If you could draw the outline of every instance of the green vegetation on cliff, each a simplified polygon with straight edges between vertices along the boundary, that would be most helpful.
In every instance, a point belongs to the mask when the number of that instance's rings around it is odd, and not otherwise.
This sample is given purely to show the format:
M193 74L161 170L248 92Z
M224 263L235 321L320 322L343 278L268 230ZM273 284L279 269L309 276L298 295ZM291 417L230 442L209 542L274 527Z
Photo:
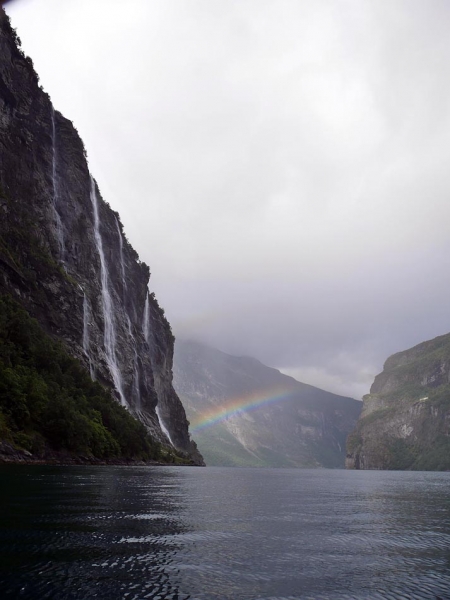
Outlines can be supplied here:
M361 418L355 431L348 437L347 444L348 455L359 457L363 454L368 467L393 470L450 470L450 440L447 414L450 415L450 385L446 384L434 389L419 389L414 395L410 391L401 397L399 391L376 397L392 405L383 409L376 410ZM370 402L374 397L368 396L366 402Z
M150 438L143 424L135 419L98 383L93 381L78 360L70 357L62 345L52 340L16 301L6 295L0 297L0 441L5 440L38 456L45 454L46 449L64 450L74 454L102 459L134 459L138 460L161 459L161 446Z
M353 433L347 438L347 466L364 469L423 470L450 470L450 334L420 344L408 350L393 355L386 361L383 372L376 376L370 395L365 396L362 414Z

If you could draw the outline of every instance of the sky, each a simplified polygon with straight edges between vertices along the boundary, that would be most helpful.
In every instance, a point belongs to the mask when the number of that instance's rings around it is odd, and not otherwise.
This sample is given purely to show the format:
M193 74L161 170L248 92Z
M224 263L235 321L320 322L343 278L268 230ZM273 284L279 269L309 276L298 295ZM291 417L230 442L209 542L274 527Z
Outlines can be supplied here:
M362 398L389 355L450 331L450 2L442 0L128 0L14 0L5 7L56 109L73 121L85 143L91 169L105 198L120 214L129 240L152 271L150 286L164 308L176 337L200 340L231 354L252 356L303 381L336 393Z

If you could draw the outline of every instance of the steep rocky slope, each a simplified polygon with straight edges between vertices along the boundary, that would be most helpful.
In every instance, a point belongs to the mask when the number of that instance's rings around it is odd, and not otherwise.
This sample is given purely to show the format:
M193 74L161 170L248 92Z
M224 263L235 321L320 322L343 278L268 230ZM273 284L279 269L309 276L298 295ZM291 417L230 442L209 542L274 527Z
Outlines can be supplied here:
M195 342L177 340L174 361L174 385L185 407L191 423L192 431L207 464L212 465L311 467L344 467L346 437L355 426L361 407L361 402L332 394L294 380L252 358L232 356Z
M18 49L16 36L4 11L0 11L0 293L8 293L18 300L49 334L62 341L73 356L79 358L94 378L113 390L119 402L144 423L154 438L192 456L200 463L201 458L190 438L184 409L172 387L173 336L169 325L153 294L148 291L149 269L139 258L125 237L119 217L102 198L96 184L89 171L83 144L71 122L55 111L47 94L42 91L31 61Z
M407 469L446 470L450 468L450 333L425 342L388 358L381 373L375 379L369 394L364 397L362 414L355 430L347 440L347 467L359 469Z

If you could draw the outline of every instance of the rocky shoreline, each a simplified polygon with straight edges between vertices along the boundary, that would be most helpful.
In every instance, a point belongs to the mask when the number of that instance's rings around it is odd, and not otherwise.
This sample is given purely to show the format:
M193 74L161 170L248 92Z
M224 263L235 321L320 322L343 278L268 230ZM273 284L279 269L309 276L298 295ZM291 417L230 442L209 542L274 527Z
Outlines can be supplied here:
M107 459L103 460L90 456L74 455L64 451L58 451L47 449L41 456L37 456L26 450L17 448L5 441L0 441L0 465L42 465L65 466L168 466L197 466L187 458L183 463L182 459L177 459L173 462L166 462L151 460L146 461L131 459Z

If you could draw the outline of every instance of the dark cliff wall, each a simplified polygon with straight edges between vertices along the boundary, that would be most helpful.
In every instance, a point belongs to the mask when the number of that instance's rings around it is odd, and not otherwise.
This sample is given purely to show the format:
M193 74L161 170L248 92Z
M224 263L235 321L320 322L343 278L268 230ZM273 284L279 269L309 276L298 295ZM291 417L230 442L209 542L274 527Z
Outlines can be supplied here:
M450 470L450 333L420 344L408 350L395 354L387 359L382 373L376 376L369 395L364 397L363 410L355 431L349 436L347 444L347 467L361 469L405 469Z
M0 10L0 292L10 292L52 336L63 341L71 354L80 359L95 378L115 391L118 400L145 424L154 438L201 459L190 439L185 412L172 386L173 338L170 327L153 294L148 293L149 269L139 258L123 234L119 216L103 200L89 172L83 144L71 122L54 110L48 95L42 91L30 60L18 49L15 35L4 12Z

